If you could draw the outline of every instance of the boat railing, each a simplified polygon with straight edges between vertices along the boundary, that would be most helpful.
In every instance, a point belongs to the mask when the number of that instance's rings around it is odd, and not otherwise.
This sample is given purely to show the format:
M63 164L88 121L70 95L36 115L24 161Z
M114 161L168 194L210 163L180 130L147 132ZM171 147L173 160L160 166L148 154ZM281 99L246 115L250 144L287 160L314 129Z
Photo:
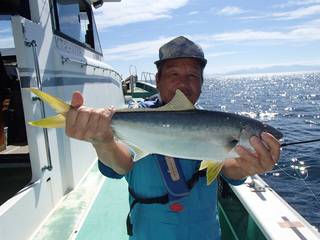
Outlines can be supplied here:
M95 69L100 69L104 72L108 73L108 74L116 79L120 82L122 81L122 76L116 71L110 68L99 66L94 64L88 63L84 61L79 60L68 57L63 57L62 55L61 60L62 58L62 64L66 64L68 62L79 64L81 65L81 67L89 66L94 68Z
M150 84L155 85L155 74L150 72L141 72L141 76L140 80L141 82L145 82Z

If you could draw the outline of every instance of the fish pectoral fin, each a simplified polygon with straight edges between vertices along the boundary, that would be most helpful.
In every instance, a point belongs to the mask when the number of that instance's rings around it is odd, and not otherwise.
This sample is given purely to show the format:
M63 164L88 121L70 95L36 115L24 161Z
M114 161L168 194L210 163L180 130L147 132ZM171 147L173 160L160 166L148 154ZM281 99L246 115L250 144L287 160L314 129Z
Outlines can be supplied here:
M134 146L134 148L131 144L130 148L131 147L135 154L133 160L135 162L143 158L148 155L150 154L145 152L139 148Z
M56 111L56 112L61 114L65 113L70 110L70 105L66 103L66 102L59 98L55 97L40 90L35 88L30 88L30 91L40 98L41 100L45 102Z
M125 144L134 152L133 161L135 162L150 154L150 153L145 152L135 145L122 139L118 139Z
M34 121L32 121L28 122L28 124L36 127L49 128L61 128L65 127L65 118L62 114L58 114L54 116L53 116L38 120Z
M201 163L200 168L200 170L204 169L208 169L206 170L207 182L207 186L208 186L216 179L222 168L223 164L222 162L218 162L212 161L203 160Z
M157 108L161 111L181 111L190 110L194 110L195 108L192 102L185 96L181 90L177 89L175 95L170 102L163 106L159 108Z
M200 166L199 170L202 170L207 168L209 164L209 161L205 160L202 160Z

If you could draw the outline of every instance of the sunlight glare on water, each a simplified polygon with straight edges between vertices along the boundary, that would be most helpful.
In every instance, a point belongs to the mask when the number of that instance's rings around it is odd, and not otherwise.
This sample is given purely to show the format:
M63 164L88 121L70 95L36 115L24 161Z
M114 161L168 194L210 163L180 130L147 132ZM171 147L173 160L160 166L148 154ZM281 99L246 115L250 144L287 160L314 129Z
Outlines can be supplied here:
M205 80L202 91L202 95L199 102L204 109L232 112L247 116L265 122L281 131L284 135L284 142L301 141L320 138L320 73L302 73L298 74L273 74L254 76L241 76L223 77L221 76ZM320 142L308 143L308 144L288 146L282 149L281 156L279 162L272 171L262 175L265 181L292 206L312 224L320 230Z

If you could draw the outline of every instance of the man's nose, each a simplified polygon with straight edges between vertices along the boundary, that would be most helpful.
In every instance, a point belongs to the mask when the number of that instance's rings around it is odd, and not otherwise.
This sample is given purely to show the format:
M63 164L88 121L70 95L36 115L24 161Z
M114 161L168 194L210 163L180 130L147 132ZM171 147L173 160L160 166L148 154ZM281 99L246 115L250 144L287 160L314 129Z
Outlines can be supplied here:
M179 86L186 87L187 85L186 78L183 76L179 76L178 82Z
M177 89L179 89L183 92L185 93L186 91L187 93L188 87L185 82L181 81L182 82L179 82L178 86L177 84Z

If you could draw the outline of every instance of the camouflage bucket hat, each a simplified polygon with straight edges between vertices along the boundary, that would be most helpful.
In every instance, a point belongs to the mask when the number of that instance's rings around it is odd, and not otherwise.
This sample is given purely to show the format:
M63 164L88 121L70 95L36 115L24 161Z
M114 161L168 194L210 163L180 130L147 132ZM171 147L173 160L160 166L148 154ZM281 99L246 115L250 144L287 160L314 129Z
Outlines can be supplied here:
M207 62L208 61L204 58L204 54L203 51L201 47L190 40L183 36L180 36L176 38L163 45L159 50L159 60L154 62L158 68L162 62L169 59L186 58L194 58L198 60L204 68Z

